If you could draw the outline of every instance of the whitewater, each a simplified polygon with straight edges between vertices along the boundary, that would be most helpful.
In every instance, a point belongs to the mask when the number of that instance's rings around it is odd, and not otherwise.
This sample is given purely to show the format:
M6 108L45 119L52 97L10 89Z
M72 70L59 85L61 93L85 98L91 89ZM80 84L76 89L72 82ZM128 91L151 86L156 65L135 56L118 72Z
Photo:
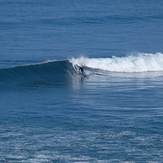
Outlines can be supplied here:
M144 53L139 53L133 55L131 54L125 57L118 57L114 56L111 58L91 58L83 57L76 59L74 59L74 58L70 60L73 64L73 65L75 64L84 66L96 69L99 69L107 71L116 72L139 72L158 71L163 71L163 54L161 53L152 54Z

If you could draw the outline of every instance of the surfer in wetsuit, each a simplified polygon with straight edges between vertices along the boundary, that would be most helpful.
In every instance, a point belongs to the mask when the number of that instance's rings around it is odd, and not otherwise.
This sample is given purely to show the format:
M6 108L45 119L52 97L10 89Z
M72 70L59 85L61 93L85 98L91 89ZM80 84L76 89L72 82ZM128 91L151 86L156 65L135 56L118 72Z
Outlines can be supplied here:
M79 67L79 72L84 75L84 70L82 66Z

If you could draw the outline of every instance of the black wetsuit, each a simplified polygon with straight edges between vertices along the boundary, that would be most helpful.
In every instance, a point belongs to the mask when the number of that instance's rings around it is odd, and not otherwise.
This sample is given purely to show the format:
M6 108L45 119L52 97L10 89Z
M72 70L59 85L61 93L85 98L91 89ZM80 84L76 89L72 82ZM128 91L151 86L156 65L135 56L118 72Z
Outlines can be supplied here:
M79 71L82 75L84 72L83 67L79 67Z

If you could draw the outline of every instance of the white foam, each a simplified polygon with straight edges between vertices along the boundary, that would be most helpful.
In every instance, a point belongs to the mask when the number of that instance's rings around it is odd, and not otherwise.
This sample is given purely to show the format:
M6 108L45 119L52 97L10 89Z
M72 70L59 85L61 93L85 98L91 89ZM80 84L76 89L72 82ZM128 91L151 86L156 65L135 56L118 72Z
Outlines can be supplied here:
M146 53L137 53L136 55L131 54L127 56L123 57L117 57L113 56L112 58L90 58L84 57L76 58L72 58L70 61L73 65L78 64L76 65L81 65L92 68L99 69L107 71L116 72L138 72L157 71L163 71L163 53L150 54Z

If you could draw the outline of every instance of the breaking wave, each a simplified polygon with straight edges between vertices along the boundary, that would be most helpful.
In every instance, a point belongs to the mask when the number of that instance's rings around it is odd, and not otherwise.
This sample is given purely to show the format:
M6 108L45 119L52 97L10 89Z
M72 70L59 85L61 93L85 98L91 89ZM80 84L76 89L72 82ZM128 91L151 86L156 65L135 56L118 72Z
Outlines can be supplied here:
M105 71L114 73L115 72L123 73L124 71L125 73L144 72L163 71L163 55L162 53L150 54L144 53L140 53L135 55L130 55L123 57L117 57L113 56L112 58L90 58L84 57L76 58L72 58L68 60L63 60L49 61L42 63L14 67L12 68L0 69L0 83L24 83L22 82L29 83L36 82L37 80L37 85L40 81L40 83L44 83L48 84L53 83L61 84L64 83L68 83L74 76L78 75L74 68L75 65L82 65L87 75L93 75L100 72L102 73Z

